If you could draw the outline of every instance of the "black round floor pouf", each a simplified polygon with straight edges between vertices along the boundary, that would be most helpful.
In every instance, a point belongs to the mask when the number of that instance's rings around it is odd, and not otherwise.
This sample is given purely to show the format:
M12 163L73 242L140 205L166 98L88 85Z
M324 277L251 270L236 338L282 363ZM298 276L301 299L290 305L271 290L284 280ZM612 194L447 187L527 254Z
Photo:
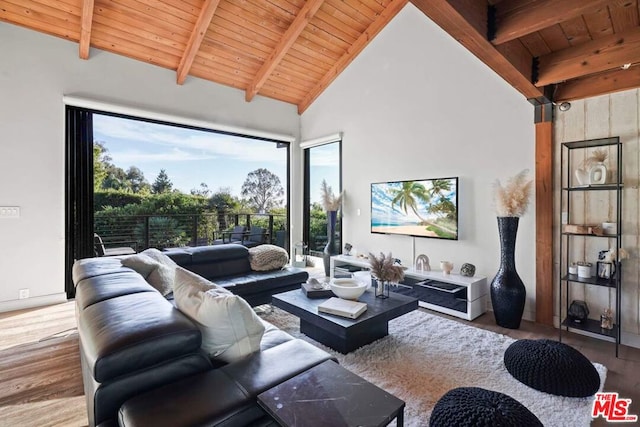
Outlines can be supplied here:
M540 391L560 396L573 397L586 397L594 395L598 391L600 384L600 378L598 372L590 361L577 350L565 344L550 340L542 339L540 340L519 340L509 346L504 355L504 362L507 370L515 378L526 385Z
M436 403L430 418L430 427L531 427L543 426L536 416L518 401L502 393L475 387L463 387L450 390Z

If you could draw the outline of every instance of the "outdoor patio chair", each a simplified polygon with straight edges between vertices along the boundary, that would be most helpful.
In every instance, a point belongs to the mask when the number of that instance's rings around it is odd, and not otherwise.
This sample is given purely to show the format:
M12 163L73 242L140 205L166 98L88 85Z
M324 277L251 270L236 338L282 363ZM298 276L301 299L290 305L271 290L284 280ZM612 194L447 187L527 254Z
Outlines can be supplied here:
M243 239L242 244L247 247L254 247L267 242L269 234L267 230L262 227L252 226L250 230L245 234Z
M105 247L105 244L100 236L96 233L94 233L94 248L96 255L100 257L105 256L109 256L130 255L138 253L133 247L129 246L113 247L109 248ZM113 242L107 244L130 244L135 246L138 242Z
M214 244L241 243L243 242L246 231L246 227L237 225L231 230L222 232L222 238L214 240Z

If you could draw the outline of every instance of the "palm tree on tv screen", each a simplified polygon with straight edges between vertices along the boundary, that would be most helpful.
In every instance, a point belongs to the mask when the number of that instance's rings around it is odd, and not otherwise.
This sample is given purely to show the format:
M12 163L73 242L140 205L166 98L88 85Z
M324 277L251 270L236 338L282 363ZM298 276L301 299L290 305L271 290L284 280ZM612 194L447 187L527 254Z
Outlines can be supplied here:
M455 218L456 214L456 207L453 202L443 194L451 191L451 180L445 179L438 179L433 181L432 182L432 187L429 194L433 197L438 197L438 202L428 206L429 213L440 214L450 218Z
M414 181L404 181L401 189L390 189L391 195L393 197L392 202L392 208L397 204L403 209L405 213L408 213L408 208L410 208L423 224L427 222L418 212L418 200L422 201L427 204L430 200L431 196L425 187L421 184Z

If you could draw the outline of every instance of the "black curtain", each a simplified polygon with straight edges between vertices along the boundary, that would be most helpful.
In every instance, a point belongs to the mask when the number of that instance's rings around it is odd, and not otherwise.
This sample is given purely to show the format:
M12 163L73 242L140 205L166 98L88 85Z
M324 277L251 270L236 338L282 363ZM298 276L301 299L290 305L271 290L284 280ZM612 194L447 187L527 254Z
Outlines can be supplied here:
M93 242L93 214L94 210L93 193L93 135L92 112L76 107L66 106L66 134L65 195L65 232L66 242L65 265L65 287L68 298L72 298L76 295L71 276L72 267L75 260L95 256Z

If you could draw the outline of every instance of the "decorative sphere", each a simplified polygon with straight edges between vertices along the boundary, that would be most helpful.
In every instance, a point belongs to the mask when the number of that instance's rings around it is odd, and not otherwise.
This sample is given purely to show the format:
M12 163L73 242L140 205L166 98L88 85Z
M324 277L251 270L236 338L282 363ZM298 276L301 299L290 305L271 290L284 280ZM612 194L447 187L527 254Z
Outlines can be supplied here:
M460 275L462 276L469 277L473 277L475 273L476 267L472 264L468 263L464 263L461 267L460 271Z

